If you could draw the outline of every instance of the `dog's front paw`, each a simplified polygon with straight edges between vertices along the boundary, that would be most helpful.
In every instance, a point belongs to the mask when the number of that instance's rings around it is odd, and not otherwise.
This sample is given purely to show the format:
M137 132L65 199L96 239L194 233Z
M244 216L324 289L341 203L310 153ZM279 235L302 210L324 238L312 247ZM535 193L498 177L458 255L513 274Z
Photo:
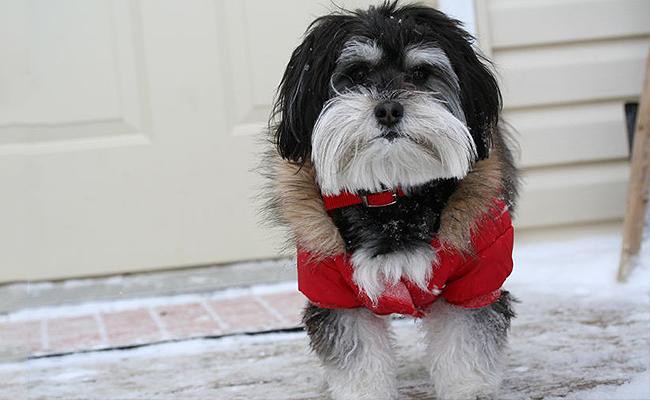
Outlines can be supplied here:
M447 366L434 366L430 371L435 394L437 400L488 400L497 399L496 395L500 386L501 380L501 374L497 372L477 371L472 370L471 365L462 367L450 368Z
M332 400L398 400L398 395L396 381L394 377L372 371L357 371L353 372L331 368L326 368L326 379L330 395Z
M427 311L423 326L428 344L428 355L430 359L430 373L437 400L457 400L496 399L501 382L505 360L505 350L507 343L507 334L510 324L510 319L514 314L511 308L509 294L504 292L495 304L478 309L467 309L451 305L442 300L435 302Z

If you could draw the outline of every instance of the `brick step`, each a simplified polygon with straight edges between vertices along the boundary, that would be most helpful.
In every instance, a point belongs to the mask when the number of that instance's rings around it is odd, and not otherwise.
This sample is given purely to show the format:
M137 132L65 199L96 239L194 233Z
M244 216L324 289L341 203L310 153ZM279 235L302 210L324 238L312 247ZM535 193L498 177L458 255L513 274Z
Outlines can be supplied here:
M11 314L0 316L0 361L26 357L35 357L84 351L134 346L165 341L181 340L199 337L228 335L239 333L250 333L299 327L301 311L305 304L305 298L297 291L295 281L271 285L263 285L239 289L231 289L200 295L186 295L149 298L22 310Z

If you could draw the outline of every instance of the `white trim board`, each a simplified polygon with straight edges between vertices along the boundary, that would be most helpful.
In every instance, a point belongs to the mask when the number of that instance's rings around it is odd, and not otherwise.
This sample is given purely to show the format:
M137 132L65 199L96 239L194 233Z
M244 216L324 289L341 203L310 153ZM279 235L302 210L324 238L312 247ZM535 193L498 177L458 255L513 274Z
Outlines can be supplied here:
M476 17L474 0L438 0L438 9L446 13L446 14L463 22L465 29L474 36L476 36Z

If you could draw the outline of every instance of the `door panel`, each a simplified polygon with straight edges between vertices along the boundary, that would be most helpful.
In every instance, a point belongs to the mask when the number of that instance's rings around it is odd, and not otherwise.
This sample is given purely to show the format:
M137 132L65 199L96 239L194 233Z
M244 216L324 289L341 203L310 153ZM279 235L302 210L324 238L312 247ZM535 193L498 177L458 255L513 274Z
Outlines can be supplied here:
M146 93L142 85L142 63L137 58L136 47L141 39L134 36L140 27L136 9L125 2L67 0L62 2L6 0L0 3L0 49L3 61L0 65L0 154L20 154L59 149L75 149L75 145L69 142L91 142L96 146L102 143L111 143L121 138L140 136L139 140L126 142L144 142L148 121L145 100ZM70 146L60 144L67 141Z

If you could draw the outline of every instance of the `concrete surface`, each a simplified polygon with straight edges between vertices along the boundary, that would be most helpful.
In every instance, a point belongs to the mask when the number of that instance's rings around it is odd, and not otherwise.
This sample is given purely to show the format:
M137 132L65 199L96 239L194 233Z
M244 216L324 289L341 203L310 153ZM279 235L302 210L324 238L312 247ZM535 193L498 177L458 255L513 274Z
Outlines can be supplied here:
M326 399L321 390L321 370L308 350L304 333L293 333L190 341L152 346L138 349L85 354L33 360L20 364L0 364L0 399L82 400L163 399L263 400ZM518 307L519 316L513 327L509 361L501 399L613 399L633 385L632 396L644 396L638 387L648 376L650 334L647 304L636 301L593 301L586 296L564 296L542 300L540 296L522 293L523 302ZM429 392L425 368L421 361L423 349L412 320L396 321L400 360L399 374L401 398L416 400L433 399ZM637 400L649 397L626 397Z

